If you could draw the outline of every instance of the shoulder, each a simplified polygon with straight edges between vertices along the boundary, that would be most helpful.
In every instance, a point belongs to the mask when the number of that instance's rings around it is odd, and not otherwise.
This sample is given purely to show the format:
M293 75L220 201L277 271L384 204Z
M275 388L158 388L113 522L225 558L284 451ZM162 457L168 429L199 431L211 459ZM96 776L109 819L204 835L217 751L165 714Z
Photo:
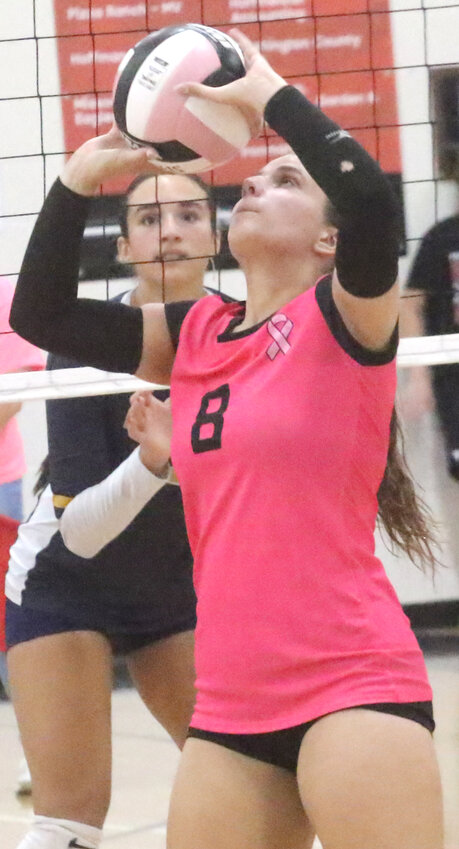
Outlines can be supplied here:
M333 298L331 277L327 276L318 281L315 288L315 299L321 314L334 340L349 357L360 365L367 366L374 366L385 365L394 361L397 352L398 342L398 324L395 328L386 346L379 350L372 350L363 345L354 337L346 326Z
M174 347L177 348L182 328L186 321L186 326L195 328L205 323L211 318L216 318L231 314L238 302L228 296L221 293L212 294L210 292L207 296L195 301L182 301L165 304L166 318Z

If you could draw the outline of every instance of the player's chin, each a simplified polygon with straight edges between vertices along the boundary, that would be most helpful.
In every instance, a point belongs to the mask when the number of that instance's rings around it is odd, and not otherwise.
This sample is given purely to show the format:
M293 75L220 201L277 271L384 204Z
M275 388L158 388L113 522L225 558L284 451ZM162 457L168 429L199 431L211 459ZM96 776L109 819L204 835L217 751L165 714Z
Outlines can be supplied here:
M231 220L228 232L228 245L234 257L238 259L236 253L249 251L250 253L256 246L259 250L260 244L266 243L269 239L269 235L261 224L259 217L256 213L247 211L242 211L236 213Z

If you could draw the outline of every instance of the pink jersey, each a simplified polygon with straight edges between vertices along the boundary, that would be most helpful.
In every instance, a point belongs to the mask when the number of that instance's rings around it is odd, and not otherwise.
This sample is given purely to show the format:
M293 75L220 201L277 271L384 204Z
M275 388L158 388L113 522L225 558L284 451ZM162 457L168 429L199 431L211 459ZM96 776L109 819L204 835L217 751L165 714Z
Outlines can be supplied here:
M45 365L43 353L38 349L12 331L9 324L9 316L15 287L5 278L0 278L0 375L10 372L43 369ZM25 471L25 459L22 441L16 419L12 417L0 432L0 484L7 483L21 478Z
M181 481L189 537L195 560L195 582L198 599L198 623L196 635L197 699L192 725L205 730L234 733L258 733L294 726L329 712L361 704L431 700L431 694L420 648L373 547L378 490L385 468L396 381L394 358L395 340L390 355L371 355L349 336L331 300L330 279L325 279L253 330L236 333L242 306L212 296L195 303L183 322L172 379L173 461Z

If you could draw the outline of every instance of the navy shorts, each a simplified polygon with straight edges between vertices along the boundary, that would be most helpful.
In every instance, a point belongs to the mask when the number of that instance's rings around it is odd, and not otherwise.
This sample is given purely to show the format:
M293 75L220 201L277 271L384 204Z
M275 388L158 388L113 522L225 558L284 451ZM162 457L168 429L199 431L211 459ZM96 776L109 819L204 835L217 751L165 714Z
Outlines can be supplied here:
M109 640L114 655L126 655L136 650L160 640L195 628L195 617L192 616L177 622L168 629L131 633L118 633L85 626L76 621L59 614L18 605L6 598L6 640L7 648L11 648L15 645L38 638L55 634L74 631L95 631L105 636Z
M270 732L251 734L232 734L206 731L191 727L187 737L209 741L257 760L284 768L296 775L299 752L305 733L322 717L318 717L312 720L290 728ZM408 703L382 703L353 706L408 718L417 722L433 733L435 726L431 701Z

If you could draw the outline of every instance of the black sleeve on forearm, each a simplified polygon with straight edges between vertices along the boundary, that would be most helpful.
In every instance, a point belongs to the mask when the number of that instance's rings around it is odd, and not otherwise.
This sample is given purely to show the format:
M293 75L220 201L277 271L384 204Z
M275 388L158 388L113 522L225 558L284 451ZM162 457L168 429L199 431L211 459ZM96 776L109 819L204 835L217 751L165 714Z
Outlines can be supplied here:
M143 339L143 318L141 310L115 302L78 298L78 284L80 247L90 200L73 192L57 180L52 187L40 212L29 242L18 279L9 322L13 329L30 342L45 350L75 359L84 364L115 372L135 372L140 362Z
M400 222L399 203L387 179L374 159L348 134L311 103L295 87L287 86L277 91L265 107L265 118L269 125L286 140L316 183L321 187L338 213L339 235L336 256L336 267L339 279L344 288L356 296L371 298L383 294L394 284L397 275Z

